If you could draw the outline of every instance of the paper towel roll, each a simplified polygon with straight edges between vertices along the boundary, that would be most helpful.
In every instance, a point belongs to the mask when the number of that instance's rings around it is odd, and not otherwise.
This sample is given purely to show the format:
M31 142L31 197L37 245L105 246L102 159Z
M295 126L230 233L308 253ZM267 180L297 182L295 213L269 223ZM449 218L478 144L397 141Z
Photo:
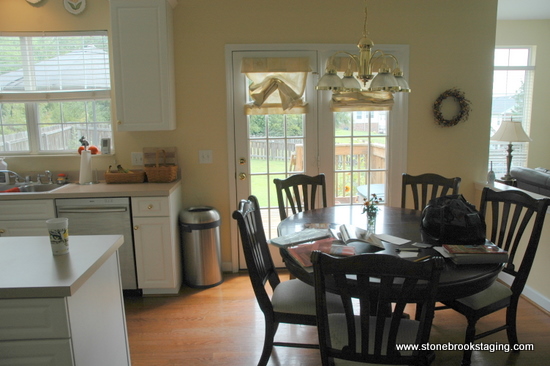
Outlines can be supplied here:
M91 152L87 150L83 150L82 152L81 150L81 160L80 169L79 184L89 184L93 183L92 172L92 163Z

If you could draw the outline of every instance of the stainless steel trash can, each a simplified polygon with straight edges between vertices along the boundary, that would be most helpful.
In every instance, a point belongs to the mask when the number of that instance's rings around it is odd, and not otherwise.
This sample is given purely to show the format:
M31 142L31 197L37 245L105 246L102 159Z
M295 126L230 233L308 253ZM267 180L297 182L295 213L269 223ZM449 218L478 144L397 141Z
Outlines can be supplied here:
M202 288L212 287L218 285L223 282L221 267L221 260L219 228L221 221L219 212L212 207L208 206L197 206L188 208L181 211L179 217L181 242L182 246L184 280L187 285L191 287Z

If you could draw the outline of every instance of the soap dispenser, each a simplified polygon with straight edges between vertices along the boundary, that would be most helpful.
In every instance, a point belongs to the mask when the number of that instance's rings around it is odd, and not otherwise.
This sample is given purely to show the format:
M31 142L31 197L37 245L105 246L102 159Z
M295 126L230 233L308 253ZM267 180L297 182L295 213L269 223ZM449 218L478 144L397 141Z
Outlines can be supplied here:
M8 172L2 172L4 173L0 173L0 184L2 185L6 185L10 183L9 174ZM8 170L8 166L4 159L6 159L4 157L0 157L0 171L6 171Z

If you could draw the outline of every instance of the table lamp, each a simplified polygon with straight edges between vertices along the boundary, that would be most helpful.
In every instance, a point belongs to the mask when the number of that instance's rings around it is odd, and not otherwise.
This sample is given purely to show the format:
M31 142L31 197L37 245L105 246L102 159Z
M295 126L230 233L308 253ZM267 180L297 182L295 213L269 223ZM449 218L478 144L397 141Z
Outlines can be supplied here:
M508 181L512 179L510 172L512 157L512 142L528 142L532 141L530 137L526 134L521 124L522 122L509 120L510 121L503 121L499 128L491 138L492 141L501 141L508 142L507 155L507 168L505 176L502 177L503 180Z

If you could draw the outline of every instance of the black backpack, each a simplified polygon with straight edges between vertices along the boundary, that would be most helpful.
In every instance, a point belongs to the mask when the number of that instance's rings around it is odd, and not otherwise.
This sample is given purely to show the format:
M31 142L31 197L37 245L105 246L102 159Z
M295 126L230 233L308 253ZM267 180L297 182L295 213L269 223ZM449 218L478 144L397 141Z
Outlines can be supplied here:
M485 220L475 208L475 206L466 201L462 195L447 195L430 200L427 206L423 209L421 225L422 232L427 241L434 241L439 244L464 244L473 245L484 244L486 237L486 227Z

